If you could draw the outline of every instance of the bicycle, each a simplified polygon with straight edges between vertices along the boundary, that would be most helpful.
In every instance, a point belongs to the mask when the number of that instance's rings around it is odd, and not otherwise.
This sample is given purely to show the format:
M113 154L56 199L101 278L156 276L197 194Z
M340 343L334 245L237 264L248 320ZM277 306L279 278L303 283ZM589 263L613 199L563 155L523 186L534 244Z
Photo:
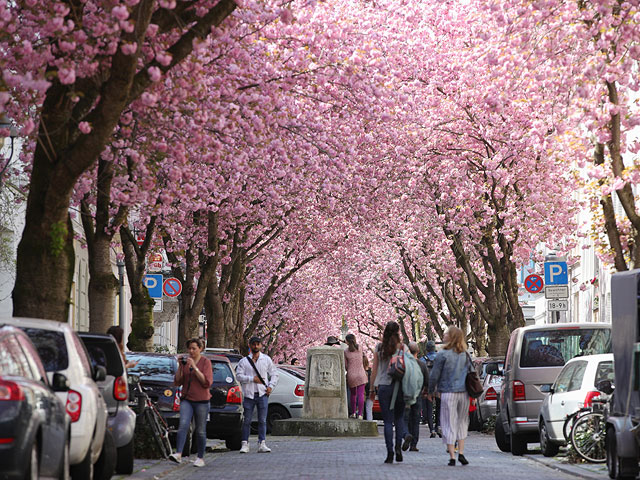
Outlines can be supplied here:
M172 452L172 448L169 439L169 427L160 413L149 397L144 391L139 381L137 382L130 382L134 386L131 390L133 395L137 400L136 413L137 417L146 423L149 428L160 453L163 458L167 459Z
M582 413L574 417L575 421L571 430L570 437L571 443L579 456L588 461L594 463L604 463L606 460L606 452L605 435L606 431L605 410L609 399L604 394L593 399L592 405L588 410L582 409Z

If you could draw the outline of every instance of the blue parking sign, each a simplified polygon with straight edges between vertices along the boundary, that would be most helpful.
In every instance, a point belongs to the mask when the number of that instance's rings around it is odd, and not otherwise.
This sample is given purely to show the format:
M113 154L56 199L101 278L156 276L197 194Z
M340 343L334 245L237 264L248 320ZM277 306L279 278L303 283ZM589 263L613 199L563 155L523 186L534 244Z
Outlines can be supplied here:
M163 295L162 287L163 285L163 274L148 274L143 277L143 283L148 290L149 294L151 298L161 299Z
M568 273L567 262L561 261L556 262L545 262L544 265L545 285L568 285Z

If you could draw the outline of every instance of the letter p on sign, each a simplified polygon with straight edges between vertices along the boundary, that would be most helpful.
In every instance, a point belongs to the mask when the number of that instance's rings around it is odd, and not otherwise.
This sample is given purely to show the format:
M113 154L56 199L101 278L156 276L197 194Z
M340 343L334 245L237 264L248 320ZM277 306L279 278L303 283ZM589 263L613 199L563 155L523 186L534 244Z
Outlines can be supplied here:
M568 284L568 270L566 262L545 262L544 266L545 278L545 285L564 285Z

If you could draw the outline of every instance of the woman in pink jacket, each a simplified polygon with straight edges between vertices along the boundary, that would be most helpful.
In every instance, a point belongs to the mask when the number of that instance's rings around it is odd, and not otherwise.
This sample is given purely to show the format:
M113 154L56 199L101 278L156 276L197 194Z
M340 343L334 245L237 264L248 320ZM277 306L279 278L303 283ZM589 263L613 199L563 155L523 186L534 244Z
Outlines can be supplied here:
M345 358L346 376L347 385L350 391L350 409L352 418L363 419L364 407L364 396L365 386L367 382L367 375L363 365L363 356L353 334L349 334L345 337L348 347L344 353Z

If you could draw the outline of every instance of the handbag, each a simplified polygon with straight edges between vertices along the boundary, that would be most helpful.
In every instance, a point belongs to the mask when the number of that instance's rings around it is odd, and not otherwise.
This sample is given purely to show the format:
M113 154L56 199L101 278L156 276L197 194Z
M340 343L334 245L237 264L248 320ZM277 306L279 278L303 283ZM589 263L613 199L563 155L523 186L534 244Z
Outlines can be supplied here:
M406 369L404 355L404 349L400 348L391 358L389 361L389 365L387 371L388 375L394 380L401 380L404 376Z
M465 380L465 387L468 394L472 398L477 398L481 396L484 390L482 383L480 380L477 372L473 366L473 363L470 356L467 351L467 356L469 360L469 368Z

